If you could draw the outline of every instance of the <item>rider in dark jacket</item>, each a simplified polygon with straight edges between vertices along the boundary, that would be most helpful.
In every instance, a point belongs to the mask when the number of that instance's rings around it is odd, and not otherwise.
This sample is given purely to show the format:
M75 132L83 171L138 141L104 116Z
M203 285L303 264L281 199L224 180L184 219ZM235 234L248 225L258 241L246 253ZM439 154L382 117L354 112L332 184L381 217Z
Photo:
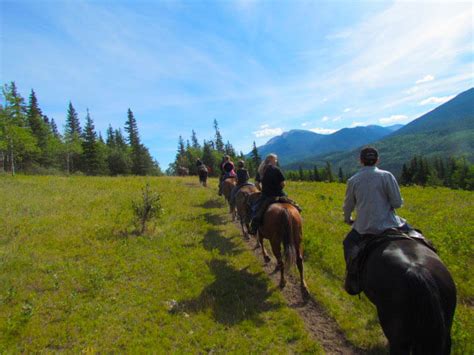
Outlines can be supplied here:
M252 208L252 219L250 233L255 235L257 231L264 213L275 197L279 197L286 196L286 194L283 190L285 183L285 177L277 165L278 157L274 154L269 154L261 164L258 170L257 181L261 186L261 196Z

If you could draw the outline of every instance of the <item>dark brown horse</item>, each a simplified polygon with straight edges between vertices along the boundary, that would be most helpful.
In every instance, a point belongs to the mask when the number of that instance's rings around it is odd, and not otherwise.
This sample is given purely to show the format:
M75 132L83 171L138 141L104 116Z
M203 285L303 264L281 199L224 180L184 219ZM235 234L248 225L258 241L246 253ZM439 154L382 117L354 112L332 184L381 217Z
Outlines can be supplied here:
M293 205L286 203L273 203L266 211L263 218L263 222L258 231L258 238L265 262L269 262L270 258L265 250L263 242L264 238L269 239L273 253L278 262L275 271L280 271L281 275L280 282L281 289L286 286L285 271L289 270L291 266L296 263L300 276L300 285L304 298L309 294L306 283L304 279L303 254L303 250L302 241L303 237L302 228L302 221L300 213ZM283 244L284 252L284 262L281 251L281 244Z
M250 220L250 213L249 209L248 202L250 196L258 191L257 187L253 185L247 185L240 188L235 197L235 206L237 210L237 215L239 219L243 235L247 239L249 239L248 233Z
M436 253L427 247L415 241L407 239L389 241L379 246L369 255L366 266L361 275L361 281L364 292L376 307L381 326L389 342L390 354L449 354L451 347L451 338L450 334L456 303L456 289L451 275Z
M236 185L236 178L231 177L224 180L222 188L222 193L224 196L229 205L229 213L231 213L233 222L235 219L235 209L230 203L231 194L232 190Z

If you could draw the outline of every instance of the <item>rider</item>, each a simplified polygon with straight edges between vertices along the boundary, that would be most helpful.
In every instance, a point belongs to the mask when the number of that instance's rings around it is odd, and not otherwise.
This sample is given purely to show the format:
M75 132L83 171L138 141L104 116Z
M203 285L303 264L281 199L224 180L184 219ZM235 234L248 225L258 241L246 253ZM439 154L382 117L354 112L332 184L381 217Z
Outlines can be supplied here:
M357 271L350 267L352 262L356 257L359 251L359 243L362 235L368 234L373 235L379 235L388 229L395 228L405 232L410 229L405 220L395 214L395 209L401 207L403 202L398 184L395 178L390 172L378 169L376 165L378 161L378 151L372 147L365 147L360 153L361 170L347 181L347 186L343 209L345 223L351 225L352 229L343 242L347 273L345 288L349 294L358 294L356 283ZM350 217L355 208L357 216L355 221Z
M238 169L237 169L236 173L237 177L237 185L232 189L230 202L233 206L235 202L235 198L240 188L246 185L254 185L250 183L249 182L250 177L247 169L245 169L245 164L243 160L239 160L237 164Z
M197 159L196 164L197 169L199 177L200 182L203 186L207 186L207 180L208 170L207 166L203 163L201 159Z
M231 177L235 177L236 175L234 168L234 164L231 160L229 155L224 155L223 160L220 166L221 172L221 174L219 186L219 196L222 195L222 191L223 183L226 179Z
M259 166L257 175L258 177L257 182L261 184L262 188L261 196L252 208L252 219L249 234L256 234L264 213L269 205L271 204L275 197L287 196L283 189L285 185L285 178L282 172L277 165L278 157L274 154L269 154Z

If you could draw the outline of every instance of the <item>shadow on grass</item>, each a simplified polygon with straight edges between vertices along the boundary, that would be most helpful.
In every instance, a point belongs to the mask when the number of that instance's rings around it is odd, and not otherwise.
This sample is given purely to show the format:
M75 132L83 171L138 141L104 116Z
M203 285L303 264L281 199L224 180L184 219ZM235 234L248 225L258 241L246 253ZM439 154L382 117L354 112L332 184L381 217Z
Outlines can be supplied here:
M218 226L219 225L224 225L228 223L226 216L221 215L214 213L210 213L208 212L204 214L205 221L210 224Z
M215 281L203 289L201 293L198 297L180 302L179 310L191 313L197 313L211 308L213 318L219 323L227 325L234 325L246 320L251 320L254 324L259 325L265 323L260 317L261 314L267 311L280 308L281 304L272 302L267 299L272 295L273 289L269 289L269 283L262 272L256 273L251 273L245 268L241 270L236 269L223 260L213 259L208 264L211 272L215 275Z
M202 242L203 245L206 250L211 251L218 248L220 255L236 255L242 253L243 250L236 245L232 240L234 238L227 238L221 234L219 230L214 229L210 229L206 233Z
M225 206L225 201L222 199L224 198L218 198L210 200L209 200L197 205L194 206L208 209L213 208L221 208Z

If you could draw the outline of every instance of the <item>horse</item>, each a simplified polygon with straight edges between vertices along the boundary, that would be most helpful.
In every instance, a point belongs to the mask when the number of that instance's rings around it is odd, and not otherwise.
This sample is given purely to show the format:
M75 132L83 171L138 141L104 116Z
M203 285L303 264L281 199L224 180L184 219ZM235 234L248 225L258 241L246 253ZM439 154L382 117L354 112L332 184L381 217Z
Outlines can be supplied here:
M188 176L189 174L189 169L185 167L181 166L179 166L177 170L178 176Z
M230 202L232 189L236 186L236 178L234 177L230 177L225 179L222 183L223 184L222 189L222 193L224 196L229 205L229 212L232 216L232 219L234 222L235 218L235 209L231 204Z
M371 302L376 306L380 323L384 333L389 342L390 354L394 355L401 354L449 354L451 347L451 338L450 334L456 303L456 287L448 270L435 252L421 243L408 239L397 239L387 242L377 247L370 253L360 276L360 281L364 292Z
M240 188L235 197L235 205L239 219L242 231L244 238L249 239L248 234L250 219L250 213L248 204L248 200L249 196L258 191L257 187L253 185L245 185Z
M292 265L296 263L300 277L300 285L303 297L307 297L309 293L304 277L303 254L303 249L302 242L303 236L301 215L296 207L288 203L273 203L268 208L264 214L263 221L258 230L257 234L263 257L266 264L271 260L264 247L263 239L269 239L273 253L277 261L275 272L280 271L280 288L284 288L286 284L285 275L285 271L288 271ZM254 200L261 194L257 193L253 193L248 200ZM283 244L285 261L283 261L281 250L281 244Z
M202 186L207 187L208 169L205 165L201 165L203 166L198 167L198 171L199 181Z

